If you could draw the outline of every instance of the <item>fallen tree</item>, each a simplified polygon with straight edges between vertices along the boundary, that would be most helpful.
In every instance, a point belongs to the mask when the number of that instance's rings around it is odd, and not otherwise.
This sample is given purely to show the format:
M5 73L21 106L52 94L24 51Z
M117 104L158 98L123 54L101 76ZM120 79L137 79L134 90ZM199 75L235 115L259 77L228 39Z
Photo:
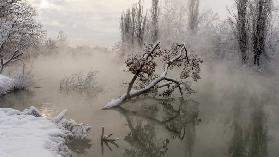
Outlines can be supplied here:
M185 92L190 93L194 92L191 88L188 80L191 78L195 81L199 81L197 80L200 79L200 66L203 61L195 55L189 55L185 45L183 44L175 44L168 50L162 50L160 47L160 43L153 45L148 45L144 51L143 55L134 55L129 58L125 62L129 72L134 75L132 79L128 85L127 92L118 98L112 100L104 106L104 109L107 109L119 106L126 101L144 94L153 93L157 96L161 96L168 97L172 95L177 88L182 98ZM171 72L178 72L179 78L173 78L167 75ZM159 70L158 67L162 65L164 70ZM160 75L157 71L161 71Z

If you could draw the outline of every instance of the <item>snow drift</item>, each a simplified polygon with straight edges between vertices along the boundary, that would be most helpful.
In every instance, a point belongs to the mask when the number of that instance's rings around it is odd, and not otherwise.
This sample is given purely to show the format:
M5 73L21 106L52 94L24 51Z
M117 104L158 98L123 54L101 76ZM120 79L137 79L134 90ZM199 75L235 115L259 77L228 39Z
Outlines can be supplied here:
M52 119L47 118L42 116L40 112L34 107L31 107L21 112L13 109L0 109L0 157L19 157L17 156L25 157L52 157L50 156L59 157L67 157L72 155L66 144L67 140L80 139L84 139L88 134L91 128L90 126L82 124L78 124L72 120L68 120L64 118L66 111L61 112L58 116Z

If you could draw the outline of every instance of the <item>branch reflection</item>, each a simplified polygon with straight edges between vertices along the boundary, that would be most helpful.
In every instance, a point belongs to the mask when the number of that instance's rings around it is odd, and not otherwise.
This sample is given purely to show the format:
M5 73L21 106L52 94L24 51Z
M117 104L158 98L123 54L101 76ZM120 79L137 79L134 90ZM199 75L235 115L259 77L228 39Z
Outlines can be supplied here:
M125 149L123 156L128 157L160 157L166 154L168 150L169 143L175 140L179 140L185 144L185 156L190 157L192 156L196 135L196 125L198 125L201 120L199 117L198 103L192 100L185 100L181 99L177 100L173 99L166 100L156 100L156 103L153 105L142 105L140 111L133 111L123 108L118 109L126 119L130 131L126 137L125 136L125 140L130 146L130 148ZM162 132L159 128L165 128ZM164 131L168 133L164 135Z

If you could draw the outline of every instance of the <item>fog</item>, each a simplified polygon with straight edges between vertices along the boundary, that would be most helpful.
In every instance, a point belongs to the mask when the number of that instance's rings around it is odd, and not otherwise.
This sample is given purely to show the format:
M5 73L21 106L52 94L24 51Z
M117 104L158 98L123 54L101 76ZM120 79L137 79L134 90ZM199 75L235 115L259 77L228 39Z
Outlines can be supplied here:
M68 109L67 117L92 125L94 127L92 135L88 136L89 144L73 143L70 147L74 152L73 156L101 156L101 147L98 142L100 130L100 126L105 126L107 132L112 132L114 136L122 139L126 139L130 131L129 122L134 126L142 122L147 126L153 126L156 131L149 134L154 138L152 142L160 144L163 139L168 138L171 142L168 146L168 152L163 156L186 156L190 153L193 156L201 157L209 155L218 157L231 156L227 153L238 153L237 147L241 143L243 148L252 147L255 149L264 149L263 145L268 144L268 156L276 157L278 153L278 110L279 112L277 94L279 90L277 83L278 77L278 70L273 70L268 73L262 74L248 68L236 65L235 62L205 62L202 69L201 79L198 83L194 83L194 88L197 92L190 97L188 101L195 101L194 105L189 102L184 104L187 112L187 116L198 114L201 122L186 125L187 135L182 141L176 138L172 139L172 133L164 129L165 126L149 118L161 119L166 114L161 107L160 103L155 100L149 99L141 99L137 101L128 102L124 106L126 109L134 111L130 113L126 111L116 110L105 111L100 109L111 99L118 96L125 91L125 87L124 82L128 82L132 76L124 72L125 67L118 55L120 54L110 53L92 49L88 55L88 53L77 55L63 52L46 56L41 56L33 60L28 66L32 66L32 73L34 77L34 85L29 92L21 92L5 96L1 100L1 104L8 104L4 107L13 107L19 109L23 109L31 105L38 107L45 116L53 116L63 109ZM102 91L92 92L88 95L81 94L73 92L67 94L59 91L59 84L60 80L67 76L81 71L85 72L92 71L97 71L96 79L97 85ZM111 151L105 149L104 156L123 156L123 153L134 146L126 140L121 140L117 143L121 148L115 148ZM154 113L147 110L149 106L153 106L158 107L158 111ZM146 152L146 148L136 147L140 152L150 154ZM252 138L252 143L245 143L245 138ZM180 103L176 101L170 103L176 107ZM262 155L267 156L267 153Z
M62 30L66 33L69 39L69 43L74 46L80 45L101 46L106 46L113 47L116 42L120 39L119 27L120 15L123 11L128 8L133 4L137 2L136 0L116 0L118 1L104 0L101 1L97 0L56 0L58 1L50 0L29 0L38 10L39 18L42 23L47 31L49 37L56 37L58 32ZM220 18L225 18L228 13L226 7L232 6L233 0L201 0L201 7L204 12L211 9L219 14ZM145 8L149 7L151 3L150 0L144 0ZM185 1L178 1L178 3L188 3Z
M129 8L137 1L133 0L106 0L102 1L92 0L28 0L38 11L38 17L47 33L47 38L52 38L43 44L24 60L26 71L30 71L33 78L33 85L27 90L19 91L0 97L1 108L6 107L22 110L30 106L36 106L45 116L52 117L64 109L68 110L67 117L93 126L93 131L86 141L74 141L68 145L72 152L74 157L90 157L94 156L115 157L174 157L277 157L279 153L279 97L278 40L279 32L277 27L267 27L271 30L267 35L265 54L261 54L260 67L254 63L253 34L249 26L254 29L253 25L249 22L247 30L249 34L248 59L247 63L243 63L240 52L237 37L228 18L232 17L228 12L228 8L235 11L234 0L201 0L199 24L196 30L188 31L188 15L183 13L185 8L181 7L186 2L179 0L173 5L177 7L170 12L163 10L159 22L159 38L161 51L154 58L158 57L163 50L168 49L175 43L185 44L187 56L200 56L203 61L200 68L200 77L197 81L187 78L189 84L195 92L182 99L175 92L173 97L163 98L144 96L128 100L120 107L107 110L101 110L111 99L116 98L127 92L127 87L135 73L129 69L129 57L141 56L147 43L151 43L152 26L148 23L146 28L148 32L143 35L145 44L141 45L136 43L138 38L125 40L125 33L120 28L120 18L123 11ZM65 91L61 90L61 80L77 76L81 73L94 72L94 88L90 92ZM104 126L107 133L120 140L115 143L103 147L100 143L101 126ZM164 58L156 60L156 72L164 70ZM179 77L182 68L170 67L172 78ZM3 73L7 75L16 68L22 68L22 64L14 64ZM144 7L150 8L151 2L144 0ZM58 31L63 31L63 40L58 35ZM275 0L273 7L274 11L279 1ZM273 21L278 22L275 10ZM195 65L187 65L193 70ZM161 1L160 5L165 6Z

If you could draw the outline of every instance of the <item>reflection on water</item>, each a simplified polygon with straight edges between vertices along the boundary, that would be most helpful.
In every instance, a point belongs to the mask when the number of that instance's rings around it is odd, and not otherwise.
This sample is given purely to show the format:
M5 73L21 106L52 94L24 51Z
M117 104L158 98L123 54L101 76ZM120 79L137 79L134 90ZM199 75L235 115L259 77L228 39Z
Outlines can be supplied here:
M260 100L256 99L258 98L253 98L249 107L251 108L250 113L243 113L239 104L235 105L233 117L233 135L231 144L229 152L232 157L267 157L268 155L268 143L267 139L268 129L266 115L264 109L264 104L261 104ZM249 115L249 119L248 124L243 124L243 120L241 119L242 115L240 114L247 114Z
M200 121L199 117L199 112L197 107L197 103L193 101L187 101L182 99L176 100L173 99L169 100L157 100L158 103L152 106L142 106L142 112L132 111L126 110L128 109L120 108L119 110L125 117L130 131L127 136L123 139L130 144L130 148L125 150L123 156L128 157L159 157L163 156L167 153L169 144L172 140L177 139L184 141L185 145L185 156L192 156L195 138L195 127ZM156 134L156 126L159 126L167 131L169 134L159 138L156 136L160 136L158 133ZM160 117L157 115L161 115Z
M78 154L84 154L88 151L87 150L91 148L92 144L90 140L89 139L85 139L83 140L71 140L69 144L68 142L68 146L70 149L71 150Z
M221 73L220 76L213 73L214 77L203 77L197 94L188 100L178 99L165 99L143 98L127 102L121 109L106 111L100 110L108 100L126 91L121 85L129 78L123 71L123 66L112 55L98 53L90 55L68 56L61 55L45 57L39 57L33 64L33 73L35 80L35 86L28 91L19 91L0 98L0 107L10 107L22 110L32 105L38 108L45 116L52 117L64 109L68 109L67 117L93 126L93 130L87 141L76 141L69 143L69 147L73 152L73 157L96 157L100 156L109 157L228 157L277 157L279 153L279 115L279 108L277 94L278 88L274 82L272 87L264 84L268 89L251 85L247 88L244 83L229 75ZM59 91L59 83L66 76L84 71L92 71L98 71L97 78L98 86L102 89L86 94L82 94L74 92L64 93ZM119 147L105 148L103 156L100 144L101 126L105 126L106 132L111 133L120 139L117 143ZM254 91L264 91L258 94ZM261 85L257 81L255 85ZM226 76L231 78L221 78Z

